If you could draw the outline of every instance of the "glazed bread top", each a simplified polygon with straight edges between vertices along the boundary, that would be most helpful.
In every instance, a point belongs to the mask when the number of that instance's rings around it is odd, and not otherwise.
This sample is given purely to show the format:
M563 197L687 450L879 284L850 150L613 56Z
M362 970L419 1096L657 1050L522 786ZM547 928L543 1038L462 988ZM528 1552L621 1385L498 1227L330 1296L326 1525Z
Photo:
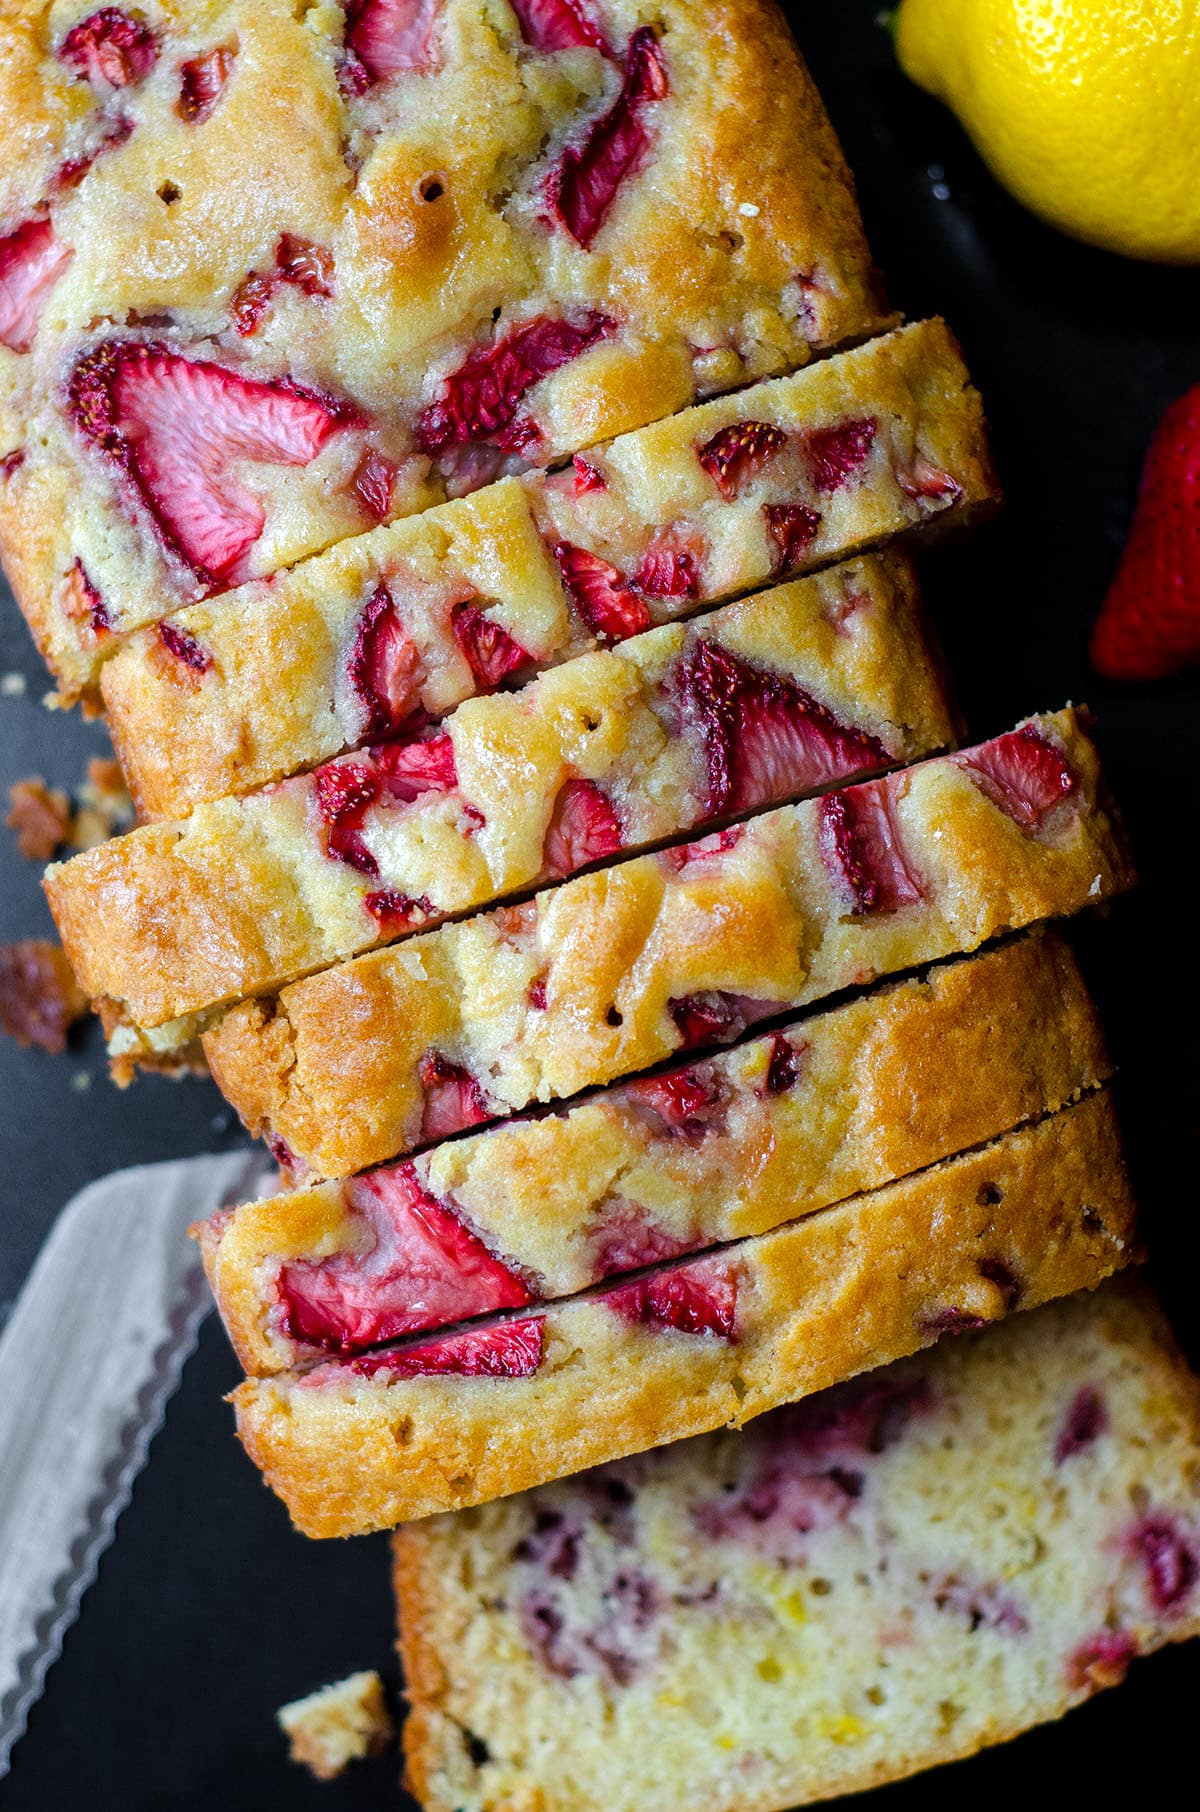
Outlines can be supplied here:
M769 1812L872 1787L1015 1735L1119 1681L1134 1656L1200 1632L1200 1391L1145 1287L1118 1282L965 1337L751 1425L649 1454L485 1509L412 1526L395 1537L395 1578L409 1715L403 1731L411 1789L431 1812L676 1812L681 1804L717 1812Z
M777 10L764 0L569 0L548 7L525 0L370 0L296 8L285 0L156 0L132 10L60 3L5 7L0 31L0 131L10 152L0 184L0 458L24 456L24 477L0 516L16 592L29 597L79 563L78 610L118 623L129 599L177 603L288 563L331 541L512 469L540 463L878 330L888 320L875 293L851 182L824 111ZM187 425L197 409L207 420L203 449Z
M319 1176L344 1176L459 1128L647 1068L685 1048L732 1041L748 1023L884 975L972 948L1002 932L1081 909L1131 885L1132 873L1103 795L1097 755L1074 710L1035 719L988 744L767 814L698 842L583 874L518 906L495 909L293 983L277 996L236 1006L203 1037L217 1083L254 1133L266 1133Z

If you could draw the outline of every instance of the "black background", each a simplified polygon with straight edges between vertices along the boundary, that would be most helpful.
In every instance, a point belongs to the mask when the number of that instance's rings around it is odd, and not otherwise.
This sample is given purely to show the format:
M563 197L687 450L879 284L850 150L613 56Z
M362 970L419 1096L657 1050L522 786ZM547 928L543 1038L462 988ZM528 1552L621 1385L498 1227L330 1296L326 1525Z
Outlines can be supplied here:
M942 311L957 329L988 406L1009 508L995 526L928 565L927 587L972 733L985 737L1031 711L1085 698L1099 713L1098 737L1133 835L1144 887L1078 938L1121 1066L1120 1104L1152 1249L1152 1272L1194 1357L1200 1359L1196 1166L1197 989L1191 936L1198 908L1197 680L1127 690L1099 683L1086 664L1086 637L1126 529L1141 453L1165 404L1200 377L1200 274L1141 267L1072 244L1040 226L997 188L948 114L910 88L895 68L875 0L795 6L795 27L857 174L869 233L895 302L911 318ZM272 1717L277 1704L356 1668L378 1666L395 1685L385 1539L314 1545L296 1535L237 1447L222 1393L236 1382L237 1366L211 1317L119 1530L0 1790L0 1812L59 1812L81 1801L93 1812L294 1812L397 1807L395 1758L361 1765L333 1786L320 1786L288 1762ZM60 1204L88 1180L128 1163L228 1147L241 1137L211 1085L146 1079L122 1096L107 1084L98 1038L91 1034L65 1058L0 1048L1 1318ZM1013 1745L878 1794L879 1811L1068 1803L1097 1812L1194 1795L1198 1645L1139 1662L1126 1686ZM26 697L0 697L0 784L34 771L69 787L104 741L101 731L39 707L46 680L11 605L0 620L0 671L26 675ZM34 870L1 838L0 940L49 928Z

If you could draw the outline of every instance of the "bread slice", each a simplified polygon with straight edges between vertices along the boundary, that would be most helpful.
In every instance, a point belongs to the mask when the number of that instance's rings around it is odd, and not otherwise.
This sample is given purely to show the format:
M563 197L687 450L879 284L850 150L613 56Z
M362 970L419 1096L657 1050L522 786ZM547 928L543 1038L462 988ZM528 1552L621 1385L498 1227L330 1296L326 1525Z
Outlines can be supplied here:
M773 1812L891 1781L1012 1737L1120 1681L1133 1657L1200 1632L1200 1392L1145 1286L1123 1280L956 1341L755 1423L743 1433L708 1436L475 1511L406 1528L394 1539L395 1581L410 1712L404 1731L410 1786L429 1812L678 1812Z
M954 726L907 569L865 562L756 595L689 625L667 625L565 664L517 691L466 701L441 728L348 755L256 794L200 806L187 821L145 826L46 871L45 891L80 984L143 1029L280 986L300 975L601 860L755 809L906 763L953 743Z
M288 1162L327 1177L347 1176L457 1129L634 1073L690 1047L729 1042L749 1023L891 973L975 948L997 934L1101 903L1134 879L1103 794L1097 756L1074 711L1036 718L990 743L811 801L765 813L733 831L578 877L520 906L501 908L357 959L230 1010L203 1038L219 1086L253 1132L273 1138Z
M291 0L217 0L200 8L97 9L74 22L37 12L5 24L0 67L0 122L7 147L0 325L0 457L23 456L9 483L0 484L0 530L14 587L65 690L91 685L107 637L199 596L278 569L334 541L510 470L543 464L718 392L800 365L832 346L870 336L891 320L877 293L849 176L820 101L772 0L658 0L651 24L634 0L541 5L453 0L296 8Z
M496 1310L569 1294L621 1271L764 1231L978 1145L1074 1101L1111 1073L1097 1021L1073 956L1057 934L1035 932L976 957L950 962L701 1061L593 1095L566 1112L491 1128L341 1184L326 1183L220 1212L195 1229L218 1307L245 1371L264 1376Z
M357 1358L243 1382L233 1394L240 1439L303 1533L320 1537L358 1533L490 1500L599 1463L752 1417L915 1350L939 1336L1101 1281L1134 1256L1132 1205L1108 1095L1104 1091L985 1147L769 1232L542 1309L467 1323L459 1332L374 1350Z
M822 566L908 530L931 532L965 520L996 498L979 401L954 340L941 321L927 322L619 439L563 474L504 481L426 515L355 538L273 580L194 607L124 642L108 637L100 690L140 809L149 816L181 817L203 800L245 792L398 728L416 707L438 717L474 692L783 577Z

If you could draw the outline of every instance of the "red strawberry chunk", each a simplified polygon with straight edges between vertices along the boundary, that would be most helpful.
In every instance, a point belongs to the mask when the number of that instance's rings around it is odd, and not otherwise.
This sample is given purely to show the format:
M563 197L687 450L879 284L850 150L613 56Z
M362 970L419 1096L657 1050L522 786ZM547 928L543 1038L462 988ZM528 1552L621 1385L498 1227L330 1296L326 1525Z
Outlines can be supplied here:
M897 472L897 480L902 491L909 498L920 503L928 514L950 507L961 499L963 492L962 486L952 475L937 467L923 453L918 453L910 467Z
M743 826L734 825L690 843L664 849L660 856L672 873L678 874L694 864L712 861L737 846L741 839Z
M780 428L767 423L750 420L736 423L720 431L696 450L700 465L710 475L725 501L734 501L745 482L756 474L765 462L786 444L787 436Z
M398 473L397 467L372 448L367 448L352 478L350 487L366 515L376 524L385 522L390 515L395 484Z
M1200 1578L1200 1542L1186 1533L1167 1514L1151 1514L1142 1519L1130 1538L1129 1550L1143 1564L1151 1602L1158 1613L1165 1616L1182 1613Z
M822 519L820 513L803 505L769 504L763 509L768 530L779 552L774 569L777 574L789 571L802 564L805 553L817 536Z
M237 578L240 564L266 524L262 505L230 471L234 460L251 460L287 466L308 465L346 417L340 406L286 379L259 381L210 362L187 360L161 345L107 342L79 360L70 380L70 400L78 429L120 464L137 486L163 537L201 579L215 583Z
M704 1259L655 1273L602 1295L599 1299L623 1318L636 1324L671 1329L690 1334L713 1335L733 1343L736 1339L737 1272L732 1264L714 1259Z
M276 266L282 280L294 285L311 297L329 297L333 292L334 261L332 253L327 248L286 232L279 240L276 255Z
M617 569L597 555L563 540L555 546L554 553L567 591L588 628L601 640L611 642L620 641L649 627L652 621L648 608Z
M788 1092L798 1081L803 1057L806 1046L795 1044L781 1033L776 1033L772 1040L765 1084L767 1094L772 1095Z
M382 933L389 936L397 935L427 921L436 914L436 908L427 895L413 897L394 889L386 888L369 893L365 896L364 905L369 914L376 920Z
M958 764L966 769L989 800L1025 830L1037 830L1049 814L1077 790L1078 780L1061 751L1029 723L1016 730L970 750L955 758Z
M407 71L428 71L438 66L433 40L434 30L442 0L348 0L346 8L345 46L357 65L368 77L364 87Z
M233 70L236 54L228 48L218 47L205 55L183 63L180 68L180 93L177 110L181 118L190 123L200 123L212 113Z
M595 311L582 311L575 320L539 317L521 325L467 361L442 381L442 395L419 413L415 427L417 443L426 453L436 453L455 443L493 441L505 446L505 432L512 427L524 396L537 383L613 332L613 320Z
M1126 1632L1104 1629L1080 1645L1068 1660L1066 1674L1068 1686L1073 1690L1099 1690L1120 1684L1137 1652L1135 1640Z
M652 140L643 116L646 108L664 98L669 91L664 56L653 29L644 25L633 32L627 47L624 85L608 112L594 121L579 144L566 148L546 190L553 215L585 249L590 245L615 200L622 182L637 170Z
M278 1283L285 1332L292 1338L339 1353L353 1353L416 1332L501 1309L526 1306L534 1299L527 1285L444 1203L426 1189L410 1163L367 1174L347 1187L348 1203L356 1219L368 1227L373 1238L367 1249L345 1251L320 1261L298 1261L282 1267Z
M366 1379L384 1373L394 1377L408 1378L426 1375L483 1376L513 1378L530 1376L537 1372L543 1358L544 1328L543 1317L531 1317L476 1329L471 1329L434 1341L365 1355L350 1362L350 1370Z
M157 61L158 47L154 34L146 24L136 21L116 6L106 6L89 15L66 34L58 53L62 60L94 85L116 89L133 85L144 79Z
M577 47L590 47L609 55L604 35L574 0L510 0L524 39L533 49L546 53Z
M543 860L544 873L559 879L586 865L617 853L623 845L618 818L611 802L597 783L585 780L568 780L559 791L544 843Z
M468 662L482 690L493 690L510 674L530 664L532 657L501 625L488 617L476 605L462 602L453 609L451 620L455 640Z
M8 481L24 464L27 457L23 448L15 448L0 458L0 482Z
M712 1130L720 1130L725 1120L726 1092L718 1072L709 1064L696 1064L687 1068L648 1078L629 1085L623 1092L627 1100L656 1132L698 1143Z
M361 835L366 813L378 798L379 781L372 767L361 761L339 761L318 768L312 776L318 810L326 826L326 846L328 855L369 876L378 876L378 862L364 842Z
M1200 388L1197 384L1166 411L1147 451L1129 536L1091 639L1091 658L1100 674L1115 680L1151 680L1177 673L1200 661Z
M167 620L161 620L157 626L157 633L164 648L178 661L199 675L207 672L213 665L212 655L203 647L189 631Z
M594 1276L597 1280L625 1274L680 1255L688 1249L675 1236L649 1222L640 1209L617 1210L608 1215L597 1237Z
M401 623L397 606L386 584L380 583L373 591L358 622L347 665L348 679L363 708L362 735L379 735L394 730L408 717L418 702L424 674L420 652Z
M77 556L64 580L63 608L72 619L87 624L94 635L99 636L111 631L111 621L101 593L88 574L81 560Z
M583 455L577 454L573 456L573 493L578 496L593 492L602 492L608 489L607 479L596 464Z
M680 663L675 682L688 722L696 726L704 743L708 785L706 815L745 811L886 766L892 758L881 743L866 732L842 725L832 713L792 680L754 668L718 644L701 638Z
M695 598L700 597L699 550L695 545L689 545L677 527L673 526L653 538L647 547L632 580L633 587L648 597Z
M372 749L371 754L385 792L400 803L409 803L430 792L444 793L456 790L458 783L453 745L449 732L443 731L423 740L383 744Z
M829 428L809 431L804 437L805 449L811 483L819 493L832 493L839 489L864 462L869 454L877 432L877 422L870 417L845 422Z
M274 295L278 280L276 274L266 275L253 271L237 287L230 300L229 311L236 332L243 337L249 337L255 333Z
M423 1059L420 1068L420 1079L425 1098L421 1130L422 1142L439 1140L468 1127L479 1124L491 1117L493 1110L486 1094L478 1081L462 1066L455 1064L436 1052L429 1052Z
M781 1003L757 1000L723 990L707 990L682 997L673 997L668 1002L668 1009L676 1025L683 1045L687 1048L709 1043L724 1043L736 1038L748 1025L779 1010Z
M852 913L890 912L923 899L922 891L905 852L894 814L891 786L888 780L879 780L828 795L819 802L819 846L825 866L852 900Z
M33 342L44 303L71 259L71 251L58 243L48 220L29 220L0 241L0 343L16 353L27 352Z
M1055 1444L1055 1461L1060 1464L1082 1451L1104 1434L1108 1426L1108 1412L1103 1398L1094 1387L1084 1386L1076 1394L1069 1407Z

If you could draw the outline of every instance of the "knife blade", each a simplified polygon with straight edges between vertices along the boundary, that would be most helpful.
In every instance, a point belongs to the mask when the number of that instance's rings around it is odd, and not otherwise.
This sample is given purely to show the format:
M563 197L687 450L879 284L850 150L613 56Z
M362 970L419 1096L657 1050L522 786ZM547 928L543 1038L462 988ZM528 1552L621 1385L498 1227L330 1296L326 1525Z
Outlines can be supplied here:
M261 1152L239 1152L126 1169L92 1184L73 1197L58 1217L0 1337L0 1779L8 1772L11 1753L130 1495L210 1304L199 1255L185 1228L225 1203L251 1195L267 1173Z

